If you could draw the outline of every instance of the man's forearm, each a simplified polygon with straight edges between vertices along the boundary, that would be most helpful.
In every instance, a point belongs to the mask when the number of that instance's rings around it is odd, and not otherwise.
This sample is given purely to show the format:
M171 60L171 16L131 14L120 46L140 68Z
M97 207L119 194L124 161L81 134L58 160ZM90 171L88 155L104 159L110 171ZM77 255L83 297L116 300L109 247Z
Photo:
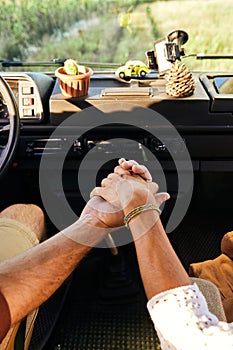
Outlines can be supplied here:
M21 319L51 296L54 292L70 274L81 260L90 250L94 245L104 237L105 230L102 229L98 231L99 235L95 233L93 219L84 218L58 234L38 245L14 258L8 260L0 264L0 282L1 280L0 290L7 302L10 311L11 323L14 323ZM89 246L78 243L83 240L84 235L89 235Z

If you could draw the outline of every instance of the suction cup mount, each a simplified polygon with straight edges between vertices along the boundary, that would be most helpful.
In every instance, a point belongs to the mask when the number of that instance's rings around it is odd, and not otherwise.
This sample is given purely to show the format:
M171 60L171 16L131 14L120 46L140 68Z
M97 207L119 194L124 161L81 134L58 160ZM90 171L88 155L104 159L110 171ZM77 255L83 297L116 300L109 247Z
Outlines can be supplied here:
M181 56L184 55L184 49L180 47L188 41L188 35L185 31L181 30L175 30L171 32L167 35L167 41L171 43L173 43L178 46L178 50L175 51L179 52L180 57Z

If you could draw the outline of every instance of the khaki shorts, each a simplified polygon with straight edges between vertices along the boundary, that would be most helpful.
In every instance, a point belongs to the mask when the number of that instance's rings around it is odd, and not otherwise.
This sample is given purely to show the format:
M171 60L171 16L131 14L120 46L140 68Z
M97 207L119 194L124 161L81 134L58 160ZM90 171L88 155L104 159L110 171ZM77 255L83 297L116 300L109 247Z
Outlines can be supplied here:
M0 218L0 262L7 259L17 255L24 251L25 251L40 243L35 233L21 223L15 220L6 218ZM20 323L19 323L11 327L3 341L0 345L0 350L14 349L14 340ZM38 310L38 309L32 312L27 318L26 332L25 337L25 349L28 348L32 333L35 320Z

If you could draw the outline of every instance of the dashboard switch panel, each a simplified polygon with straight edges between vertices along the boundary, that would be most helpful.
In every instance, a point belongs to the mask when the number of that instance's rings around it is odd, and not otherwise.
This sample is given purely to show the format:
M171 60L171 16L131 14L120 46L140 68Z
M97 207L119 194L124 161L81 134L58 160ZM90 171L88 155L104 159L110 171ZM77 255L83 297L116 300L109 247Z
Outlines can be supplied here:
M46 101L53 86L53 79L45 74L30 73L17 73L5 72L1 74L7 82L11 89L14 95L19 112L20 120L27 123L40 123L44 120L46 112L48 113ZM0 114L0 120L6 118L7 118L7 111Z

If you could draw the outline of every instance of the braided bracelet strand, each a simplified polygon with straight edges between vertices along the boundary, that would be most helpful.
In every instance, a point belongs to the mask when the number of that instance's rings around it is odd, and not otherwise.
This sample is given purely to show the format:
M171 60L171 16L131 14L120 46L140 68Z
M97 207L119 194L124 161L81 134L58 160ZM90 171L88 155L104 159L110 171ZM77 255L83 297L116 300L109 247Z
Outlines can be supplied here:
M124 218L124 223L127 228L129 228L129 226L128 225L130 220L135 216L139 214L144 211L151 210L156 210L159 214L160 216L161 212L161 211L158 206L157 206L153 204L146 204L139 206L131 210Z

